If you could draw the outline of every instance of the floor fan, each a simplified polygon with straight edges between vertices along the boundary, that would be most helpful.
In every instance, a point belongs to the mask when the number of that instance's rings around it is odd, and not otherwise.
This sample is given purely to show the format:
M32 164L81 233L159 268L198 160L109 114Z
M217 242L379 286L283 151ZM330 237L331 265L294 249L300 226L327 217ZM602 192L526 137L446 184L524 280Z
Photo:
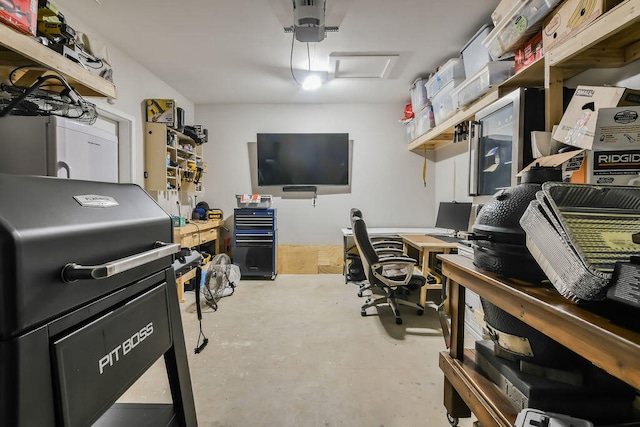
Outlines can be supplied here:
M241 276L239 267L231 263L230 257L225 254L218 254L212 258L201 282L201 291L204 298L204 303L215 311L218 309L218 302L222 297L229 296L233 293Z

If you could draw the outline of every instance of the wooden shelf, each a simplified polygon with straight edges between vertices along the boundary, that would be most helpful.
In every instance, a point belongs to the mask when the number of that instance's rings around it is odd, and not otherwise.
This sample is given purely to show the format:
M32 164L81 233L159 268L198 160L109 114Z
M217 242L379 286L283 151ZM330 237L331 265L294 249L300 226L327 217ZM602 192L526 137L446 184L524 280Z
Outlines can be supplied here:
M444 122L430 130L409 144L407 148L411 151L419 152L425 150L436 150L446 145L453 143L453 127L459 123L463 122L474 116L476 112L489 105L493 102L499 99L499 88L496 87L477 101L464 109L460 110Z
M513 426L514 405L506 405L504 396L495 392L495 387L491 387L488 380L482 379L476 369L474 354L464 347L464 320L465 288L491 303L583 357L605 371L635 388L640 389L640 322L637 318L635 309L608 301L586 306L578 305L563 297L551 286L547 287L505 278L476 267L471 259L458 255L439 255L442 265L443 275L449 279L451 316L451 351L440 355L440 366L445 376L445 404L450 415L463 417L466 409L470 409L478 418L482 425ZM466 407L453 407L460 398Z
M572 70L572 74L591 68L612 68L624 66L640 58L640 15L640 9L637 0L626 0L594 21L574 36L545 54L547 64L551 67L560 67L566 70Z
M476 102L426 133L409 144L408 149L419 154L427 150L436 150L453 143L453 127L459 123L471 119L478 111L497 99L510 88L521 87L542 86L549 87L549 82L545 83L545 74L549 75L548 68L554 68L553 80L558 83L591 68L614 68L624 66L640 58L640 9L637 0L626 0L594 21L574 36L561 44L546 52L544 57L511 78ZM562 104L555 102L547 108L552 109L548 122L555 122Z
M83 96L91 96L113 98L117 98L117 90L113 83L85 69L80 65L66 58L49 48L39 43L32 38L22 34L5 25L0 25L0 72L5 78L15 67L26 66L44 67L55 70L64 75L70 85Z
M426 150L436 150L453 143L454 130L453 127L460 123L472 119L476 113L499 99L502 94L515 87L522 87L543 86L544 82L544 57L498 86L493 88L486 94L475 102L460 110L444 122L430 130L412 142L408 146L408 150L413 151L420 154Z
M452 358L447 352L441 352L439 356L439 365L446 378L455 389L465 389L470 390L462 398L482 425L506 427L512 427L515 423L516 418L519 411L500 389L480 372L478 367L475 363L475 350L465 349L463 361Z

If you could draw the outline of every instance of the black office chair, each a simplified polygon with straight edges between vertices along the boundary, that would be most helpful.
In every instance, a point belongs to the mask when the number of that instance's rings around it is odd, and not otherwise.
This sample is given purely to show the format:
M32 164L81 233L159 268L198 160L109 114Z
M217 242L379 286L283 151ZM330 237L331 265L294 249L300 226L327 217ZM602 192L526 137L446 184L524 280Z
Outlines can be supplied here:
M417 261L406 256L382 256L376 251L369 238L365 222L362 218L352 215L352 228L355 242L359 252L366 278L371 286L382 290L384 296L374 299L369 299L361 308L361 316L367 316L366 309L377 305L388 304L391 308L396 319L396 324L403 324L398 305L403 305L416 308L418 316L424 314L424 307L417 303L408 301L400 297L400 291L406 290L411 285L423 286L426 282L424 276L413 273Z
M363 291L370 289L371 285L367 280L359 253L348 253L347 258L348 264L346 268L346 276L347 282L352 282L359 285L358 297L363 297ZM401 256L403 253L403 243L402 238L397 235L378 235L376 236L370 236L370 241L380 256L389 256L394 255ZM353 207L350 211L350 223L353 223L354 217L363 218L361 210Z

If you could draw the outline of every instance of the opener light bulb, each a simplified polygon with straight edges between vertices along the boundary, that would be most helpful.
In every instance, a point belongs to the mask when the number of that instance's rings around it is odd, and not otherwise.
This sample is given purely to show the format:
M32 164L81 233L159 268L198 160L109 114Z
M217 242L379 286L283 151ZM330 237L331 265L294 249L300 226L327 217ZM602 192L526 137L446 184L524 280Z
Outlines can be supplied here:
M317 90L322 85L322 81L320 77L312 74L312 75L307 76L303 82L302 86L304 90Z

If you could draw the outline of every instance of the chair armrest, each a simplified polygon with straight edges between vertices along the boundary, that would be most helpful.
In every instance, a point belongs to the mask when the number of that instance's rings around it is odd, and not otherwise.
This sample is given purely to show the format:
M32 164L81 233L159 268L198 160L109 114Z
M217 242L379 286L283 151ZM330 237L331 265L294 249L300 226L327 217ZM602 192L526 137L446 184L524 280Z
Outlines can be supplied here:
M413 274L415 264L415 260L407 257L387 257L378 261L371 266L371 270L376 278L386 285L394 288L400 286L406 286L411 281ZM383 274L385 266L393 266L402 271L402 275L392 276L388 276Z

